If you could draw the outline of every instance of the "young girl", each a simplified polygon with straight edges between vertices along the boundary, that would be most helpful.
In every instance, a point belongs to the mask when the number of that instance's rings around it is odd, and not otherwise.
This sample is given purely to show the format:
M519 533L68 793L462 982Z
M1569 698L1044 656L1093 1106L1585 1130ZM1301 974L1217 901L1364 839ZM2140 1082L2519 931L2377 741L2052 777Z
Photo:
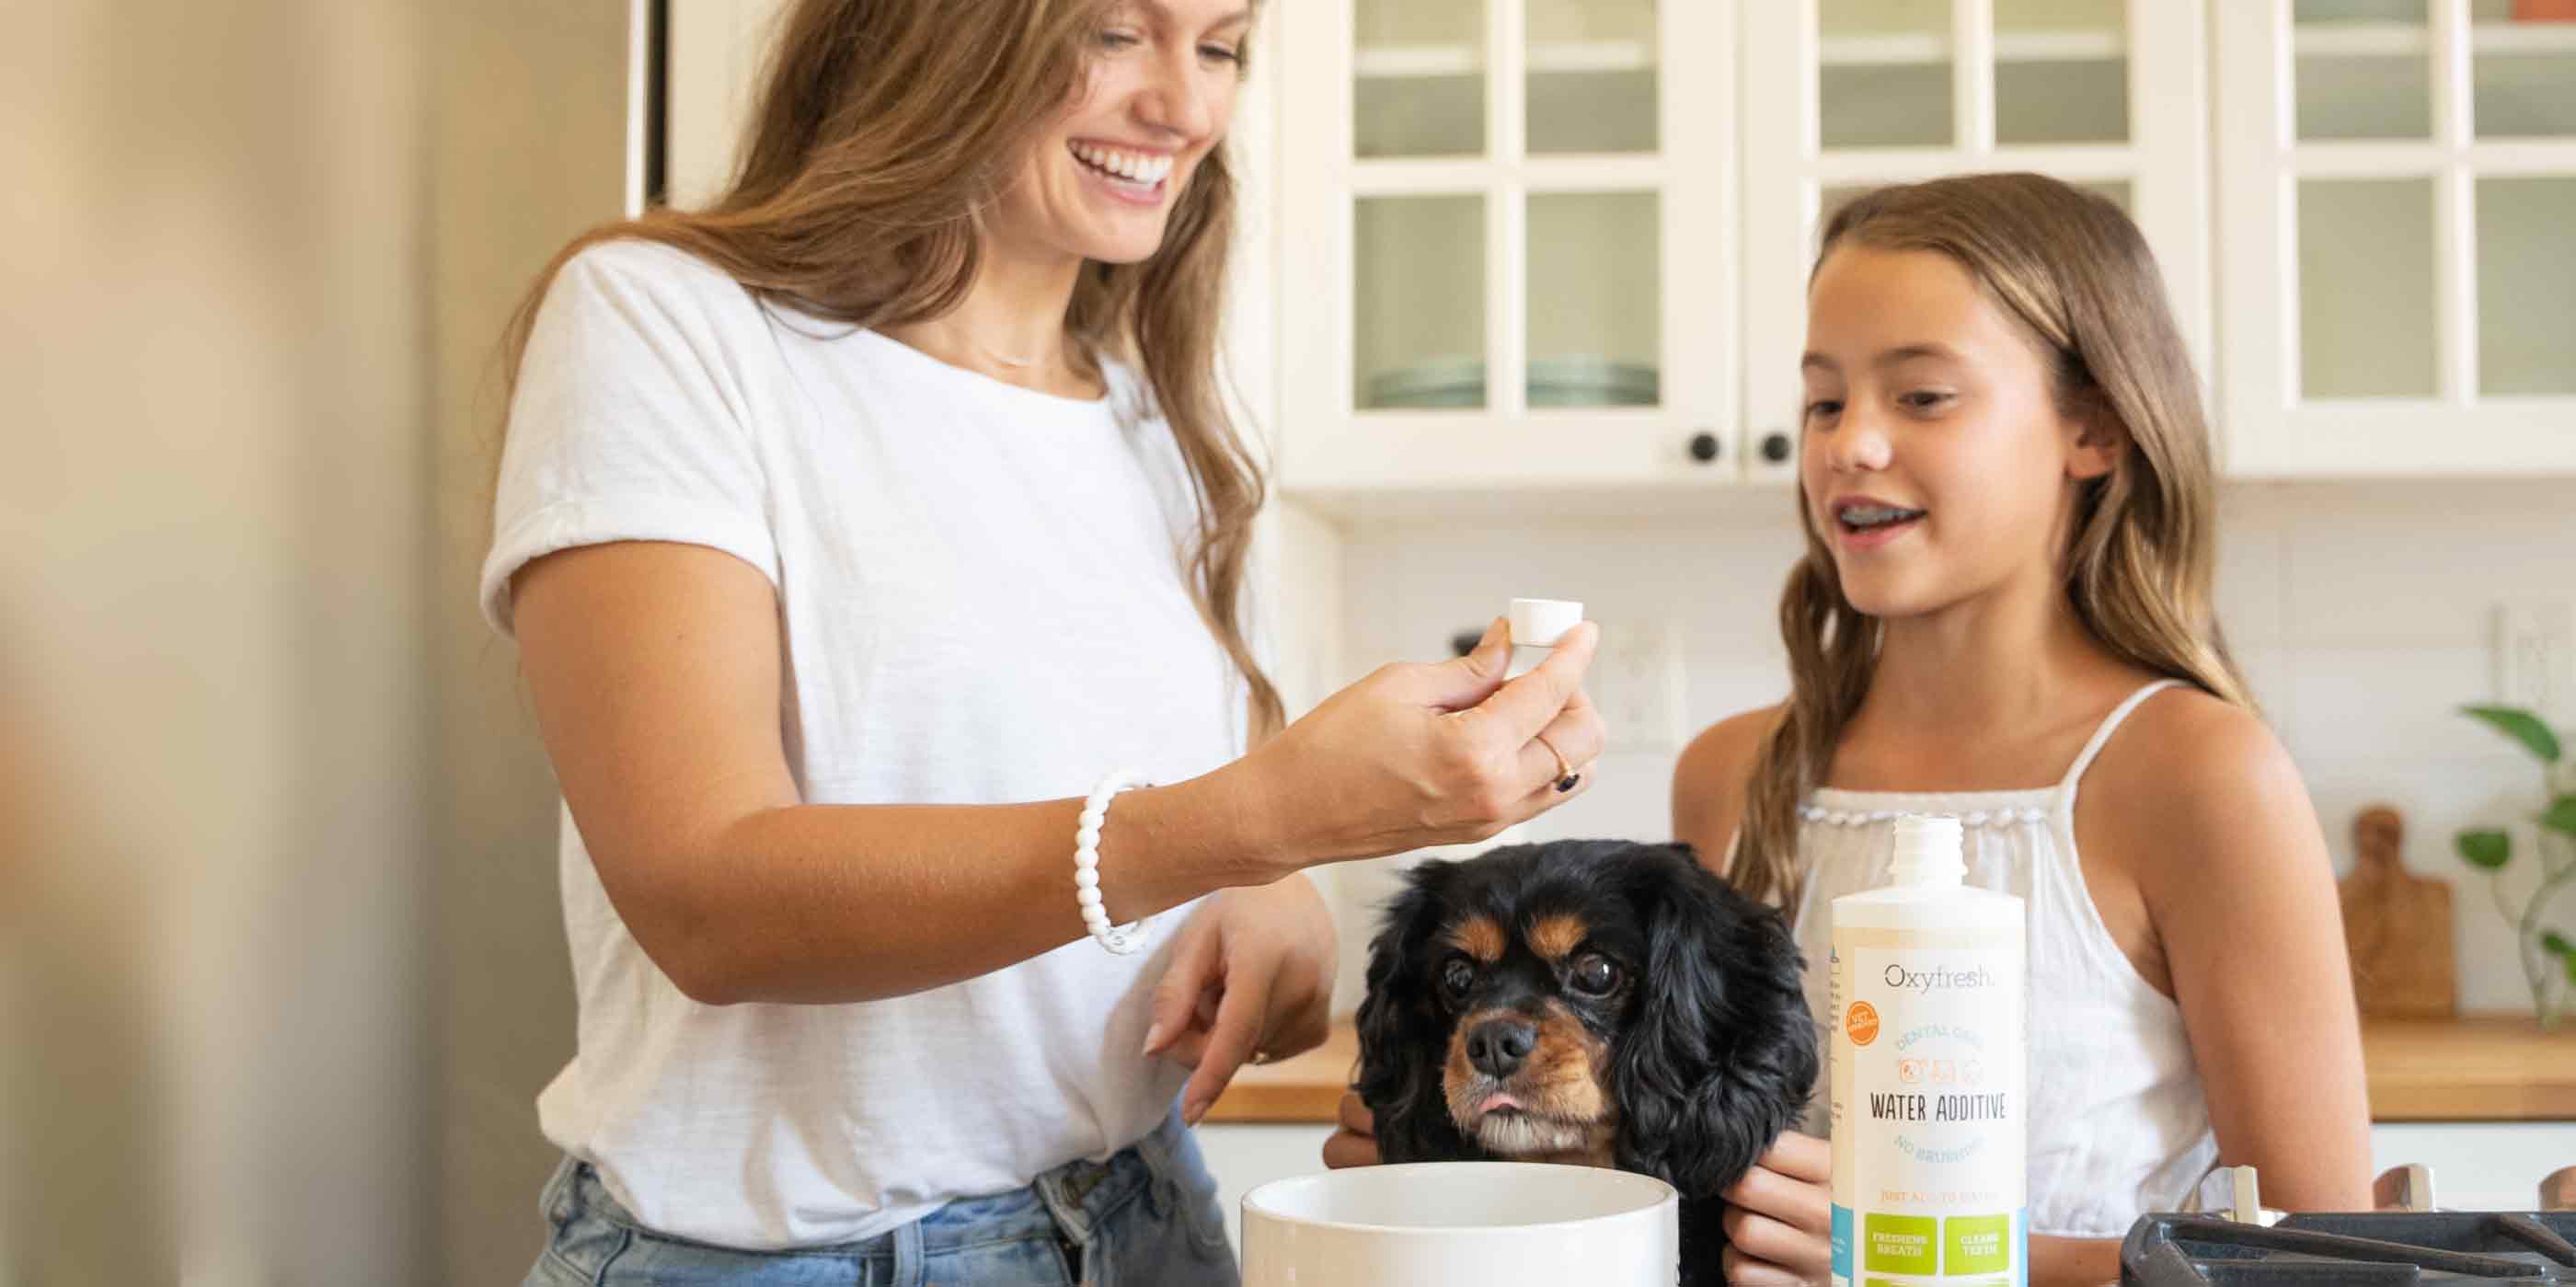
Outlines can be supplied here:
M1791 908L1821 1021L1832 898L1885 881L1895 814L1952 813L1966 822L1970 882L2027 899L2030 952L2030 1282L2095 1285L2118 1277L2117 1241L2144 1211L2182 1209L2213 1165L2256 1165L2267 1205L2301 1210L2368 1207L2367 1118L2356 1017L2327 852L2296 768L2257 715L2213 617L2212 455L2197 385L2140 233L2109 201L2039 175L1971 175L1878 191L1843 208L1828 225L1810 288L1800 514L1808 544L1780 605L1794 682L1786 704L1726 719L1695 739L1675 771L1674 827L1743 889ZM1828 1267L1829 1150L1822 1138L1791 1131L1730 1196L1728 1282L1750 1284L1821 1281Z

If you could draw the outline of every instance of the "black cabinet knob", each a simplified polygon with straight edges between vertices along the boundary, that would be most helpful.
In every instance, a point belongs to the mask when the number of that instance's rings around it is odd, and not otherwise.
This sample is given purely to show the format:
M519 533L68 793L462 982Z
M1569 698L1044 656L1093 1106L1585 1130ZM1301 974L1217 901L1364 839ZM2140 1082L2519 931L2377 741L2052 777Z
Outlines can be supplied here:
M1784 463L1791 457L1792 443L1788 434L1782 431L1774 431L1764 435L1759 449L1765 461L1774 464Z
M1693 435L1689 442L1688 450L1692 459L1700 464L1715 461L1721 453L1721 444L1719 438L1713 432L1701 431Z

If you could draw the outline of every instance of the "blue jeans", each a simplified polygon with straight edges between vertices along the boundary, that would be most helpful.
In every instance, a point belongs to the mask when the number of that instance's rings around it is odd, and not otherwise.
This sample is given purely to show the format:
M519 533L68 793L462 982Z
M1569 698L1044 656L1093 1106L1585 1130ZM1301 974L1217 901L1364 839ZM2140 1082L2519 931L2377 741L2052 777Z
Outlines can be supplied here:
M734 1250L658 1234L642 1227L608 1192L590 1166L567 1157L545 1189L539 1205L550 1226L550 1240L522 1287L974 1287L1238 1287L1239 1279L1210 1176L1176 1109L1151 1135L1103 1162L1077 1161L1047 1172L1025 1189L957 1200L910 1225L858 1242L788 1251Z

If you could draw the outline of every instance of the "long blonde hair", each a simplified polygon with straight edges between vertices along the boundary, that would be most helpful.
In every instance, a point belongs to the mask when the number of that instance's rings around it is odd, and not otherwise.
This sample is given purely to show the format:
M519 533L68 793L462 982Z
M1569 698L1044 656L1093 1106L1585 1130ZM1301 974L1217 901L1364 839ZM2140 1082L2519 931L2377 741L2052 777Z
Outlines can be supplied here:
M2077 618L2113 655L2150 672L2183 680L2250 711L2254 704L2225 647L2214 609L2214 485L2210 438L2188 352L2170 313L2153 256L2133 222L2109 200L2042 175L2015 173L1960 176L1875 190L1846 205L1828 222L1816 260L1817 268L1842 244L1942 253L1961 265L2023 325L2050 360L2052 388L2061 415L2108 415L2125 430L2123 455L2111 472L2081 485L2066 563L2066 591ZM1792 692L1749 775L1732 880L1751 896L1794 905L1804 877L1796 858L1798 806L1827 772L1843 729L1868 693L1881 625L1849 603L1802 491L1798 506L1807 552L1788 577L1779 612L1792 672Z
M797 0L776 39L739 169L724 195L700 212L660 208L583 233L554 257L524 297L503 334L505 387L514 385L538 308L560 268L585 247L618 237L655 241L689 251L727 272L757 298L858 327L877 328L936 318L960 305L978 276L987 213L1040 132L1079 89L1110 0ZM1066 314L1076 359L1096 374L1103 358L1131 363L1181 448L1200 505L1195 540L1183 556L1193 598L1215 637L1248 682L1256 739L1284 723L1281 698L1246 641L1242 611L1253 522L1267 495L1263 468L1225 410L1215 356L1237 197L1224 148L1210 150L1176 198L1161 248L1139 264L1085 264Z

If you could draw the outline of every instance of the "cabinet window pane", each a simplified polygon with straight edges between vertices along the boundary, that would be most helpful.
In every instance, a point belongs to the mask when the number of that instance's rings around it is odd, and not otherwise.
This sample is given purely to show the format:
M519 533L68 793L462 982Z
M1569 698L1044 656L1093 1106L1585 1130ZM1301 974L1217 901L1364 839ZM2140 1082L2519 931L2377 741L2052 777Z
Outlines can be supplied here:
M1656 0L1529 0L1527 25L1529 39L1526 133L1530 153L1634 153L1658 149L1658 36Z
M2526 0L2471 0L2473 121L2476 134L2482 138L2576 137L2576 24L2559 4L2553 16L2548 0L2536 5Z
M1356 0L1353 99L1355 152L1360 158L1472 155L1485 151L1485 17L1483 0Z
M1821 52L1820 87L1820 136L1823 147L1947 146L1953 143L1951 6L1948 0L1819 0Z
M2433 191L2430 179L2360 180L2301 180L2297 196L2299 245L2302 385L2305 398L2430 397L2438 391L2433 236Z
M1997 141L2005 144L2121 142L2129 137L2125 0L1995 0L1995 113Z
M2576 136L2576 21L2478 23L2473 29L2473 109L2476 134L2486 138Z
M2293 11L2297 134L2300 139L2423 139L2431 136L2430 49L2424 0L2296 0Z
M1548 193L1530 195L1527 207L1530 291L1527 398L1531 407L1656 405L1660 399L1660 209L1654 192Z
M1475 195L1411 198L1362 198L1355 205L1354 316L1356 405L1362 408L1485 406L1485 200Z
M2478 251L2480 390L2487 395L2576 394L2576 280L2576 177L2482 178L2476 187Z

